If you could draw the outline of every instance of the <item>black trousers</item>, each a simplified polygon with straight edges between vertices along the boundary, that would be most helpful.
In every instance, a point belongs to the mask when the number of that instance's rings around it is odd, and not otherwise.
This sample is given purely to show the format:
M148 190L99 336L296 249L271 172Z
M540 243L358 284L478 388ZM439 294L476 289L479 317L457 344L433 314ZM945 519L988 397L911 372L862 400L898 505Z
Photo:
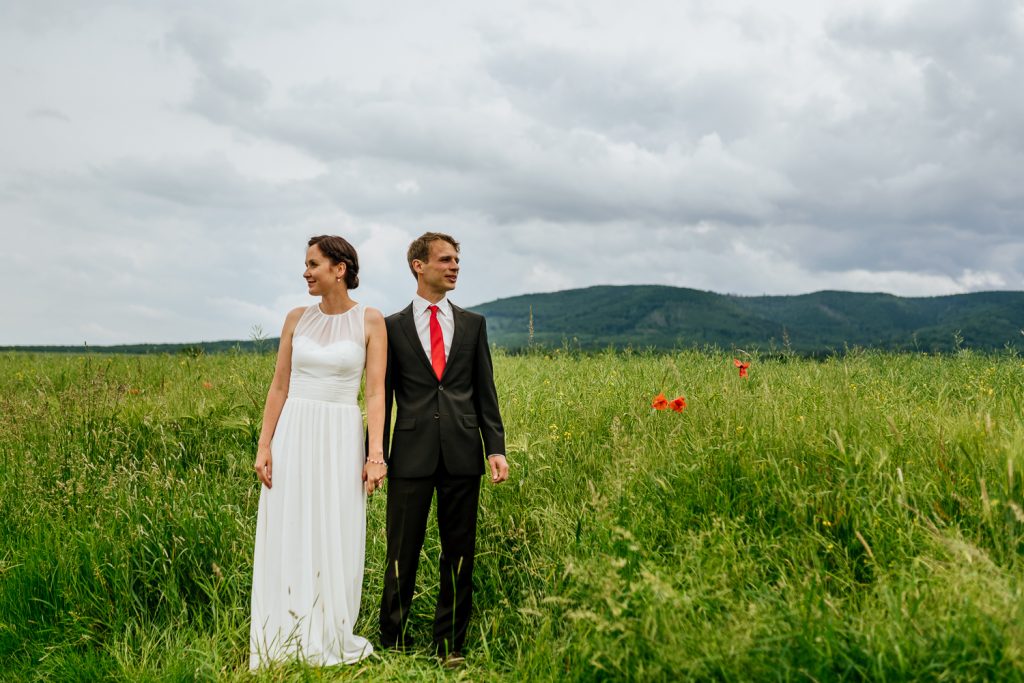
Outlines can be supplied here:
M386 534L387 538L387 559L380 613L380 638L383 647L409 647L412 641L406 635L410 606L415 590L415 581L433 494L437 492L437 516L441 546L440 567L440 587L433 627L433 644L441 655L462 649L471 612L473 586L472 577L480 483L480 476L452 476L441 462L433 476L418 478L388 478Z

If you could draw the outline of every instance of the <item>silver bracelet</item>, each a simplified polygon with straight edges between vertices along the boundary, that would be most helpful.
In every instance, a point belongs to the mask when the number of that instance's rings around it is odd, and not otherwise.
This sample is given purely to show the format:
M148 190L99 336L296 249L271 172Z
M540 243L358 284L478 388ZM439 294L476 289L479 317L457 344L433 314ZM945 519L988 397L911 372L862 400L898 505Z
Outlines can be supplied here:
M368 458L367 463L373 464L377 464L387 466L386 462L382 460L375 460L369 459Z

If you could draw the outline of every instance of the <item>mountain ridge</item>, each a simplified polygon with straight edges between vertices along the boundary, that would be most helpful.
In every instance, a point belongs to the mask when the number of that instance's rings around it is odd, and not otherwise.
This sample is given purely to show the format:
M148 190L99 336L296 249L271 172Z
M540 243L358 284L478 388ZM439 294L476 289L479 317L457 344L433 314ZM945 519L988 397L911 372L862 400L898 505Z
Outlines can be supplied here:
M962 348L993 350L1009 346L1024 351L1024 291L996 291L926 297L901 297L891 294L824 290L807 294L744 296L662 285L599 285L591 287L503 298L471 307L487 316L491 341L512 349L533 345L559 345L567 341L586 349L607 346L664 349L691 346L716 345L722 347L788 348L801 353L820 353L856 346L896 350L947 352ZM532 307L533 335L529 332Z
M533 347L561 347L564 343L583 350L599 350L607 347L663 350L708 346L766 351L788 350L803 354L825 354L856 346L896 351L951 352L963 347L990 352L1008 347L1024 353L1024 291L995 291L925 297L902 297L890 294L823 290L806 294L745 296L663 285L596 285L591 287L506 297L467 308L487 316L489 341L512 351ZM87 353L178 353L192 355L233 351L276 350L277 338L251 340L104 346L2 346L0 351Z

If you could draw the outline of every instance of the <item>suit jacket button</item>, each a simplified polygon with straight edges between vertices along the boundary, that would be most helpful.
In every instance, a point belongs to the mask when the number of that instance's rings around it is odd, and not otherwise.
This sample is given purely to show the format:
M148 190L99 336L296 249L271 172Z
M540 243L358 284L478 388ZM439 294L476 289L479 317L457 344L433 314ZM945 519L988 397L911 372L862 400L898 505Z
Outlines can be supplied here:
M443 385L439 385L438 389L440 390L438 391L444 391L444 389Z
M433 416L434 419L439 419L440 416L439 413L434 413Z

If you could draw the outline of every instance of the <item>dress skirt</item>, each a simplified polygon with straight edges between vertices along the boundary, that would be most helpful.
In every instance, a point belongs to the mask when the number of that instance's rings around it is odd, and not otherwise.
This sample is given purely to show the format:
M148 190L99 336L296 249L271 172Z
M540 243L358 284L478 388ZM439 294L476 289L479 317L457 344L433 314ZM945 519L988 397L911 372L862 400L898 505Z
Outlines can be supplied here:
M361 477L364 458L364 432L361 412L357 404L289 397L283 408L272 442L272 488L261 487L255 542L250 643L250 667L254 669L274 661L300 660L319 666L356 662L373 652L369 641L352 633L358 615L364 571L366 498Z

